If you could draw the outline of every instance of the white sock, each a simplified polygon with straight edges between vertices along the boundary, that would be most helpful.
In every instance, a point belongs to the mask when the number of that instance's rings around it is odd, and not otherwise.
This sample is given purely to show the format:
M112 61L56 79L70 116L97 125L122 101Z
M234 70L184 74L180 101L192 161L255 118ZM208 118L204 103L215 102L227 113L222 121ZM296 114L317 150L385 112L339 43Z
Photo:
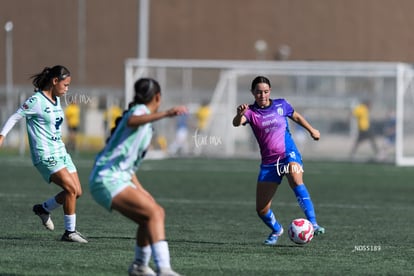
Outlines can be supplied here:
M158 270L167 268L168 269L172 268L171 267L170 262L170 257L168 245L167 241L159 241L151 245L153 255L155 264L158 269Z
M55 199L55 197L50 197L52 198L47 199L42 205L45 210L49 212L50 212L55 209L61 206L61 204L57 203Z
M139 264L140 265L148 266L149 264L152 252L151 246L149 245L141 247L137 245L135 247L135 262Z
M64 215L64 225L66 230L72 232L76 230L76 214L72 214L74 215Z

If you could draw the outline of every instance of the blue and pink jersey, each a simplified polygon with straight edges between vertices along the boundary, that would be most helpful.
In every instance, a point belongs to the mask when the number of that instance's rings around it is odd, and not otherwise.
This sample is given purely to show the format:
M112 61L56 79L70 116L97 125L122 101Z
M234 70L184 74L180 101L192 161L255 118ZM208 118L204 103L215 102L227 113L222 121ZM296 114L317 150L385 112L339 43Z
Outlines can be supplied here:
M283 160L289 153L298 153L298 151L290 133L287 118L293 115L294 109L285 99L273 99L270 106L265 108L260 108L256 103L249 105L249 109L244 114L247 120L250 125L257 140L260 148L262 159L262 164L273 164L278 162L278 160Z

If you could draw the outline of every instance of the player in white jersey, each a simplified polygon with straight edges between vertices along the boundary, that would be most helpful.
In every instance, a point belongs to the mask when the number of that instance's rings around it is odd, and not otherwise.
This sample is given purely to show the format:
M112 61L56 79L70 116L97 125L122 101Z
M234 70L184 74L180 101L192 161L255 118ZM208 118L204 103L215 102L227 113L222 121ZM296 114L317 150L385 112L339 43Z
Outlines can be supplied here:
M163 209L141 185L135 173L149 146L152 136L152 122L163 118L186 114L188 110L183 106L178 106L162 112L158 110L161 100L161 90L158 82L152 79L139 79L135 84L135 96L128 109L118 120L104 149L97 155L94 166L89 179L89 186L91 194L97 202L108 210L116 210L139 225L136 236L135 259L129 268L129 275L157 275L148 265L152 254L158 275L179 275L171 269L168 243L165 234L165 214Z
M41 72L33 76L33 84L35 88L35 94L25 101L22 105L6 122L0 132L0 147L6 136L18 121L25 117L32 161L47 183L53 182L63 189L60 193L48 199L42 204L37 204L33 206L34 213L40 217L44 226L50 230L54 230L54 226L50 212L63 204L65 232L60 240L74 242L87 243L87 241L80 233L76 231L76 199L81 196L82 192L81 186L76 168L73 163L71 157L67 152L64 144L62 140L61 128L64 117L64 113L61 106L59 97L63 96L68 90L71 80L70 71L63 66L57 65L51 68L47 67Z

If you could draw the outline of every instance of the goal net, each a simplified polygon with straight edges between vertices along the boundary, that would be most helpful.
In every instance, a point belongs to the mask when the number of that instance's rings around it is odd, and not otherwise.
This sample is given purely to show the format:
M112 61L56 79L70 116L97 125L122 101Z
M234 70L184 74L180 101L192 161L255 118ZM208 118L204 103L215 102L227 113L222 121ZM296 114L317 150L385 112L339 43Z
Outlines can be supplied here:
M405 63L361 62L240 61L216 60L190 60L128 59L125 63L125 92L126 106L133 96L133 83L140 77L152 77L160 82L163 97L161 109L183 104L189 107L190 113L185 132L181 132L181 141L182 151L178 152L187 156L228 157L250 157L259 158L258 146L249 126L234 128L232 122L237 106L242 103L253 103L254 99L249 90L253 78L259 75L264 75L270 79L272 86L272 98L284 98L316 128L321 131L321 139L317 142L313 141L303 128L290 121L290 129L304 159L369 161L393 163L400 165L414 165L414 125L409 119L414 111L413 69ZM375 134L376 152L369 141L361 142L354 155L350 154L358 133L357 124L352 112L353 108L364 100L371 103L370 114L372 130ZM171 146L176 145L178 140L180 125L178 117L170 120L162 120L154 124L156 136L153 145L168 155L179 153L171 151ZM207 102L210 113L204 129L199 128L197 113L203 102Z

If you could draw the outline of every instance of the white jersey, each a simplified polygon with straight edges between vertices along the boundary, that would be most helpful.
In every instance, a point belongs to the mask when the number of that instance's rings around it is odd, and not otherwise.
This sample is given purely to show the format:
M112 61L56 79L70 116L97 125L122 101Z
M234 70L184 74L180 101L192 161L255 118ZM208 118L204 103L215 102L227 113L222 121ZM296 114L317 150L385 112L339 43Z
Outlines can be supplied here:
M65 146L62 140L61 128L64 118L64 113L61 106L59 97L56 97L56 102L54 103L48 99L40 90L32 96L18 109L16 113L26 118L26 124L29 142L33 164L38 164L41 160L46 159L52 156L59 157L64 156L67 154Z
M90 181L98 181L101 179L113 179L130 181L133 174L138 168L150 144L153 132L151 122L137 127L128 127L127 122L130 116L134 115L138 116L151 113L150 112L146 105L141 104L133 107L123 116L116 129L107 143L104 149L100 152L96 158L94 167L90 177Z

